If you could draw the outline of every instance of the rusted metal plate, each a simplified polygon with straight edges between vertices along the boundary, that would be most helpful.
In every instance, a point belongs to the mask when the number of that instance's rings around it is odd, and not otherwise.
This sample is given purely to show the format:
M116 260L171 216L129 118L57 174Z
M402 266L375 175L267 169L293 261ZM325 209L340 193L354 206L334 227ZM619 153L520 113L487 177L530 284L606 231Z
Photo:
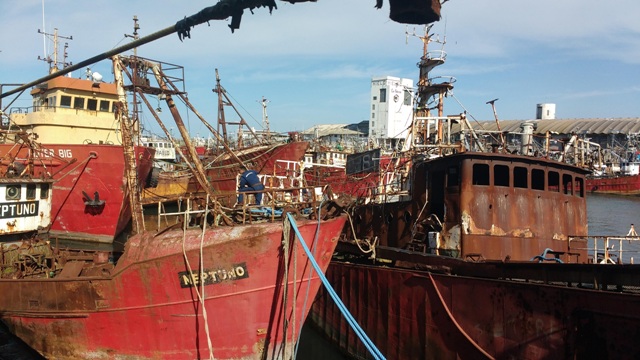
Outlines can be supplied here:
M640 344L636 340L640 334L638 326L640 306L637 295L625 294L566 287L548 286L532 283L463 277L345 263L331 262L327 275L334 288L356 320L387 359L428 359L483 358L489 356L497 358L537 359L596 358L636 358L640 356ZM321 290L312 310L311 319L334 344L355 357L367 358L367 351L325 291Z

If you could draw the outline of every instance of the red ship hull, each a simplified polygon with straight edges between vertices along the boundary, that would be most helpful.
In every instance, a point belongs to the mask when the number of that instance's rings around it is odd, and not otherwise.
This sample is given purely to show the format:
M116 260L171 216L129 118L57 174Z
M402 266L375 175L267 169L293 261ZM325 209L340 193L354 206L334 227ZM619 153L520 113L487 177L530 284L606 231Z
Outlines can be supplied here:
M104 243L111 243L115 237L123 231L132 217L126 191L125 160L122 146L108 145L62 145L44 144L41 157L33 162L36 175L46 171L52 175L55 181L53 189L51 235L72 239ZM152 167L153 150L145 147L136 147L137 171L142 185ZM4 144L0 146L0 154L7 154L13 145ZM87 205L87 200L100 200ZM91 198L87 199L83 192ZM101 205L97 205L101 201L105 202ZM70 163L74 158L75 162Z
M284 144L256 146L236 151L235 155L249 168L256 170L261 174L274 174L279 176L294 175L288 172L287 164L278 162L278 160L297 162L302 160L309 146L308 142L297 141ZM218 156L211 155L205 156L202 160L208 181L215 193L222 195L228 195L237 192L237 175L242 172L241 166L235 158L226 153ZM155 186L147 188L143 193L143 203L150 204L159 201L176 200L190 195L204 192L196 178L189 173L184 176L170 176L175 173L167 172L159 177Z
M157 359L192 359L209 358L211 350L215 359L246 359L287 358L293 354L293 344L321 283L298 241L292 242L288 253L283 252L283 225L276 223L261 224L209 229L201 241L202 229L169 231L157 234L148 233L130 238L124 253L111 273L96 276L63 278L64 271L53 279L0 280L0 306L2 318L12 332L46 357L53 359L110 359L114 358ZM346 219L342 216L321 222L319 235L314 243L318 220L299 221L297 226L322 270L326 270ZM203 284L198 281L201 268L204 274ZM202 303L196 291L203 297ZM295 232L290 231L290 240Z
M437 274L417 271L332 262L327 271L327 278L352 315L386 359L469 359L492 358L500 359L639 358L640 346L637 342L639 316L637 295L616 293L572 287L557 287L527 282ZM354 358L370 358L369 353L325 290L321 289L309 316L315 326L336 346ZM472 263L470 269L479 264Z
M310 143L301 141L269 146L263 145L240 150L234 152L243 162L249 168L257 171L262 174L286 175L286 165L277 164L277 160L294 161L299 161L303 159ZM236 178L238 174L242 172L240 165L235 159L226 154L218 158L204 159L203 162L208 167L206 174L214 191L224 194L237 191L237 183Z
M331 191L335 194L345 194L357 198L362 198L371 196L374 191L378 188L379 178L379 173L375 172L363 174L347 175L344 168L322 167L314 167L309 170L305 171L305 181L311 186L318 186L331 185Z
M593 193L611 194L630 195L640 195L640 175L628 175L626 176L591 178L587 178L586 182L586 186L589 191Z
M407 166L408 160L403 158L397 165L392 157L382 156L379 160L379 167L380 171L375 171L364 173L347 174L345 168L337 167L331 167L315 166L305 171L305 181L311 186L318 186L331 185L331 189L334 194L345 194L357 198L369 198L373 195L378 193L380 189L384 189L389 183L390 175L392 175L397 168Z

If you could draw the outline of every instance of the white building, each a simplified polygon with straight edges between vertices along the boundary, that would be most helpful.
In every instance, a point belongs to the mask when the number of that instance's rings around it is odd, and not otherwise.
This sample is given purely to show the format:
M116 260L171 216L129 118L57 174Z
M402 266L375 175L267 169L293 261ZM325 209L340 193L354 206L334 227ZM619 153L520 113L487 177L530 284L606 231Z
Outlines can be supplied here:
M376 140L381 144L385 143L395 146L399 139L405 139L412 120L413 112L413 80L387 76L383 77L372 78L371 93L371 116L369 122L369 137Z

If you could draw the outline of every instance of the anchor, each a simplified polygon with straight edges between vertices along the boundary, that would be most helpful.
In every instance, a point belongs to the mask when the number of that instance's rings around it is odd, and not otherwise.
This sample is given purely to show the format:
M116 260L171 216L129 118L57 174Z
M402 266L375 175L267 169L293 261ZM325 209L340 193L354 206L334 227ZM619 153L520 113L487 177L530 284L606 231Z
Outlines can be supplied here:
M104 200L100 200L98 191L96 191L95 190L93 199L84 191L82 191L84 202L86 206L97 207L103 206L106 202Z

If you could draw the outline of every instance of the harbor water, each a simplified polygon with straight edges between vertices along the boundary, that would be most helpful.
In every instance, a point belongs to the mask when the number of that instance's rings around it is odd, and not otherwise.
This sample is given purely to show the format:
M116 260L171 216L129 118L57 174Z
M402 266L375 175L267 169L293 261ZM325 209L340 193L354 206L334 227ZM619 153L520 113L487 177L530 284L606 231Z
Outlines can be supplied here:
M594 195L590 194L587 198L589 234L593 236L626 236L632 223L640 226L640 197L630 197L606 195ZM298 359L340 359L344 358L338 351L334 349L311 327L307 324L303 329L298 350ZM9 359L43 359L32 351L25 349L25 345L15 339L6 331L6 327L0 325L0 360ZM624 262L629 262L629 258L635 258L635 264L640 263L640 243L624 241L623 246L624 252L622 257ZM614 253L618 243L613 246Z
M626 236L629 232L631 225L640 226L640 197L619 196L611 195L598 195L590 194L587 198L588 220L588 230L590 236ZM636 264L640 264L640 241L622 241L622 259L624 263L629 263L632 261ZM612 241L610 245L612 253L616 254L620 244L616 241Z

